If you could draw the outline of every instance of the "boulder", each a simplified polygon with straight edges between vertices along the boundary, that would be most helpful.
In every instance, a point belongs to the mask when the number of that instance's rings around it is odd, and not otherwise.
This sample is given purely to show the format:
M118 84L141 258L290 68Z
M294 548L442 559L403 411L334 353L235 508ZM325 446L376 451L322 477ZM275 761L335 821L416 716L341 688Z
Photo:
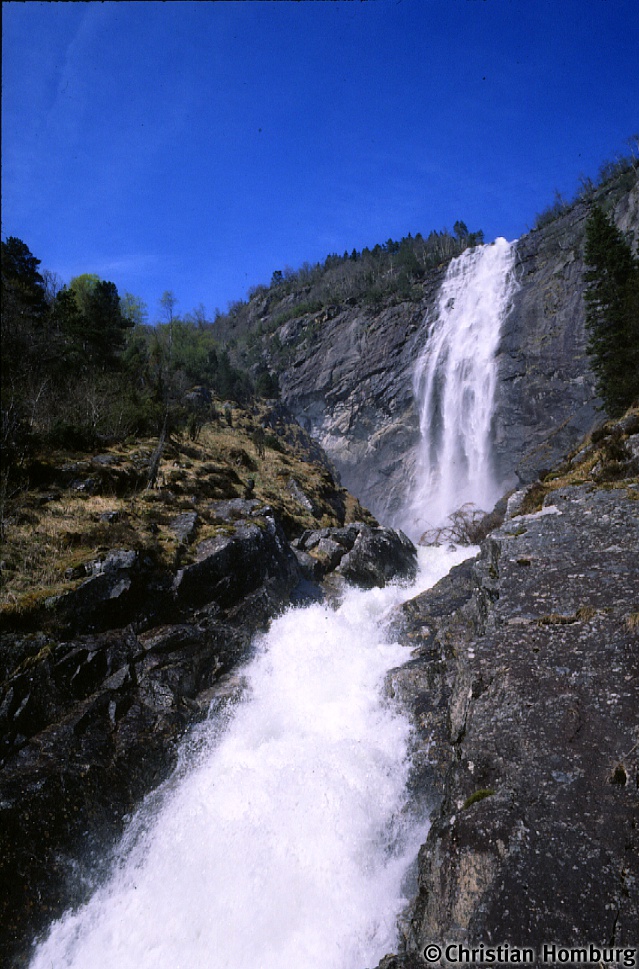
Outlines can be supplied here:
M196 533L199 519L198 513L194 511L180 514L170 521L169 526L181 543L188 544L192 541Z
M342 558L336 571L351 583L363 588L384 587L388 582L400 579L410 581L414 580L417 572L417 553L414 545L403 532L381 527L364 526L360 531L351 550Z
M374 527L358 522L339 528L328 528L306 532L294 543L299 560L307 571L312 561L315 565L311 570L314 578L322 577L334 571L352 584L363 588L382 587L390 581L401 579L413 580L417 570L417 554L414 545L403 533L384 527Z
M179 606L199 606L212 601L223 607L231 606L263 584L283 589L293 587L300 576L297 562L280 528L272 517L238 521L229 535L218 535L197 545L195 562L178 571L173 584L174 595Z

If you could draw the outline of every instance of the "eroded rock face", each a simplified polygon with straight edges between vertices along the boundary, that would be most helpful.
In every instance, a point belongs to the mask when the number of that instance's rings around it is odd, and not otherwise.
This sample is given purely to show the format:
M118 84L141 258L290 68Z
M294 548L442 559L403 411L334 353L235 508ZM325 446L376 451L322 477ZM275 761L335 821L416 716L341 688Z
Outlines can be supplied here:
M541 230L528 233L518 242L516 271L519 287L513 298L513 307L505 323L498 353L499 371L495 420L495 445L497 470L501 479L511 484L532 482L541 470L553 467L600 419L600 406L586 350L588 339L585 323L583 250L588 207L579 202L571 211ZM601 193L600 204L611 205L616 223L636 241L639 236L639 187L636 178L634 187L620 197L612 190Z
M444 272L440 271L430 276L422 302L390 306L380 311L356 306L339 307L323 321L311 340L302 325L290 346L291 362L280 376L282 396L299 421L322 446L338 470L343 484L380 518L390 522L401 506L412 471L415 447L419 439L419 422L414 405L412 383L413 368L426 338L424 319L429 306L434 302Z
M417 730L413 794L424 810L432 809L433 824L419 858L419 893L403 921L405 951L383 965L410 967L428 941L539 946L542 942L635 945L639 915L639 749L639 649L637 611L639 600L639 491L634 484L620 490L598 490L589 485L555 491L542 513L511 518L484 543L481 557L458 567L441 583L403 607L403 637L415 647L412 662L392 675L389 689L411 709Z
M415 449L419 439L419 418L412 389L415 364L427 340L443 275L442 269L427 279L422 300L376 310L360 306L336 306L316 317L287 321L277 332L280 344L287 347L289 362L280 377L282 397L300 421L322 445L340 473L342 481L382 522L396 523L414 472ZM600 421L594 381L586 352L585 311L583 299L583 253L587 207L579 203L568 213L542 229L523 236L517 246L516 271L519 286L504 326L498 354L499 376L494 430L496 470L505 490L534 480L541 470L550 468ZM636 241L639 233L639 190L636 177L634 187L622 190L614 186L600 192L600 202L611 205L617 224Z

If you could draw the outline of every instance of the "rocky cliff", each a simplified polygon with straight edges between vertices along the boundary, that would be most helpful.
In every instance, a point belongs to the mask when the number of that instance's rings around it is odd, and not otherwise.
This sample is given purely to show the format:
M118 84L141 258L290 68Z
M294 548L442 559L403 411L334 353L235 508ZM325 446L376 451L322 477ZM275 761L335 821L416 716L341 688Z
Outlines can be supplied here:
M395 521L413 473L419 426L413 391L413 367L428 337L444 268L431 271L422 285L420 298L398 303L395 297L376 309L354 299L296 316L294 300L280 326L267 301L255 307L254 332L265 332L256 342L263 359L279 373L282 397L298 419L321 444L337 468L345 486L383 521ZM583 247L588 204L579 201L564 214L518 240L516 267L518 288L504 326L498 354L499 382L494 429L496 464L504 489L534 480L540 470L551 468L598 420L598 403L587 358L583 293ZM597 191L596 200L614 215L617 224L637 242L639 238L639 190L636 172L632 171Z
M144 488L154 451L149 445L33 462L30 487L9 517L2 568L4 584L1 719L3 744L1 824L3 954L8 965L20 965L36 931L91 889L92 855L118 836L126 815L175 765L178 740L212 705L224 705L240 686L233 671L250 650L251 635L289 602L322 595L321 582L348 579L368 587L415 568L411 544L378 524L335 479L320 442L352 492L388 520L399 511L411 476L419 431L412 384L414 363L425 343L445 266L429 274L418 299L365 308L351 301L288 317L273 329L266 304L257 310L268 332L259 353L280 371L281 394L306 431L279 404L260 414L234 414L232 426L207 429L201 442L172 442L163 455L156 489ZM392 677L391 690L410 710L416 726L413 793L422 810L433 811L433 827L420 856L419 892L404 921L404 948L385 965L411 966L428 940L538 942L541 930L566 943L587 937L626 944L639 916L636 905L637 671L637 426L630 422L583 449L567 466L510 503L510 518L487 541L481 556L405 607L398 629L415 648L414 660ZM598 418L586 355L582 287L585 206L580 204L518 244L518 289L502 335L495 435L498 468L504 482L528 484L563 455ZM637 175L598 193L623 229L636 235L639 225Z
M415 725L413 807L432 812L432 826L419 857L419 890L402 922L403 952L383 960L380 969L409 969L426 964L420 955L427 945L468 944L527 946L539 951L544 943L568 946L598 945L636 947L639 922L639 610L639 415L633 413L584 449L544 482L511 500L508 519L484 543L480 556L457 567L433 589L404 605L397 632L414 647L413 660L390 676L389 691L408 706Z
M583 249L589 205L582 201L544 228L525 235L518 241L516 272L518 283L511 310L504 324L499 352L499 378L495 412L495 446L497 466L501 479L529 483L543 470L553 467L597 422L599 405L586 352ZM598 202L613 214L617 224L635 244L639 243L639 182L635 174L632 182L611 185L598 193Z

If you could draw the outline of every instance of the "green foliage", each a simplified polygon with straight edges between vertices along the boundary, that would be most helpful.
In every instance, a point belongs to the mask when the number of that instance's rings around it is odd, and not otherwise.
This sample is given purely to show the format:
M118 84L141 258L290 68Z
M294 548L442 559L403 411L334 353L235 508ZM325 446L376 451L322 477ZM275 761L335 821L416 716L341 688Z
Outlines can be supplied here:
M120 300L120 306L122 315L134 325L142 325L147 322L148 314L148 309L146 304L138 297L125 291Z
M174 315L174 311L177 301L177 300L173 292L166 290L163 294L159 301L162 313L165 320L169 324L173 321Z
M216 418L212 394L240 402L253 393L250 377L232 364L200 308L186 322L174 317L175 298L168 292L162 304L168 322L155 328L144 326L145 304L129 293L122 301L114 284L89 273L75 277L68 287L39 270L40 262L21 240L11 237L2 242L2 405L0 430L3 458L0 480L0 529L7 500L28 483L28 469L37 450L56 448L87 450L133 435L158 433L165 424L171 430L186 428L195 440L204 421ZM269 395L275 390L271 380Z
M465 810L477 802L482 800L495 794L495 790L486 788L477 790L466 799L461 810Z
M101 281L98 275L90 273L85 273L72 278L68 287L75 297L79 311L85 315L88 309L90 296Z
M255 385L256 392L258 396L266 399L279 397L280 390L279 385L279 381L277 374L264 370L258 376Z
M294 305L276 314L272 321L272 328L274 329L280 326L289 320L320 311L324 304L318 299L313 301L305 301Z
M156 400L163 400L169 409L175 409L191 388L196 385L206 388L210 394L240 402L248 399L253 394L253 386L247 373L232 365L227 351L220 348L211 325L200 326L177 319L172 322L154 327L136 327L124 353L124 366L138 386Z
M586 227L585 261L588 268L584 275L587 286L586 299L586 317L589 334L588 351L592 358L592 366L597 378L597 388L608 412L613 417L621 415L639 396L639 261L634 257L630 246L624 237L599 206L593 206Z
M286 453L286 449L281 441L277 435L273 433L265 434L264 445L269 448L275 451L282 453Z

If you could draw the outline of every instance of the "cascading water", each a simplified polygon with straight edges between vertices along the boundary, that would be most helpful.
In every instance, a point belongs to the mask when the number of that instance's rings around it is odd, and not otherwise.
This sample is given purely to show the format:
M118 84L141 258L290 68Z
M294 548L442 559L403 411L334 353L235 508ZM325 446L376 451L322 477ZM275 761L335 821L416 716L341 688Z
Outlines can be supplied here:
M385 673L409 659L410 650L392 641L383 626L392 606L432 584L473 550L421 549L421 569L417 585L366 591L349 589L337 611L324 603L293 610L276 620L246 672L247 687L222 734L214 720L200 728L198 757L165 789L159 808L143 811L122 847L118 864L110 879L83 908L56 923L34 957L31 969L92 969L104 965L112 969L279 969L302 966L306 969L358 969L375 964L396 945L396 919L405 902L401 882L427 832L425 822L404 812L410 729L406 719L382 698Z
M469 249L451 262L438 298L437 314L414 376L415 398L419 405L421 442L417 458L415 483L405 526L406 531L416 540L429 527L442 525L451 513L467 503L472 503L485 510L490 510L502 491L493 473L491 429L497 374L496 354L502 325L516 287L513 269L515 244L500 238L492 244Z
M246 687L221 724L219 715L199 726L174 777L139 811L122 843L111 874L86 905L56 922L33 955L31 969L205 969L362 969L396 948L396 919L404 905L402 881L425 836L427 824L405 808L410 728L406 718L382 696L385 674L408 659L411 651L392 640L386 619L395 605L433 584L474 549L420 548L420 571L416 585L368 591L347 590L339 609L321 603L291 611L274 622L244 672ZM512 246L500 239L494 245L472 250L452 263L441 292L438 317L417 370L416 385L422 404L423 451L419 463L420 482L411 505L414 520L425 506L430 520L438 520L467 500L490 504L489 437L495 379L494 356L501 321L512 289Z

